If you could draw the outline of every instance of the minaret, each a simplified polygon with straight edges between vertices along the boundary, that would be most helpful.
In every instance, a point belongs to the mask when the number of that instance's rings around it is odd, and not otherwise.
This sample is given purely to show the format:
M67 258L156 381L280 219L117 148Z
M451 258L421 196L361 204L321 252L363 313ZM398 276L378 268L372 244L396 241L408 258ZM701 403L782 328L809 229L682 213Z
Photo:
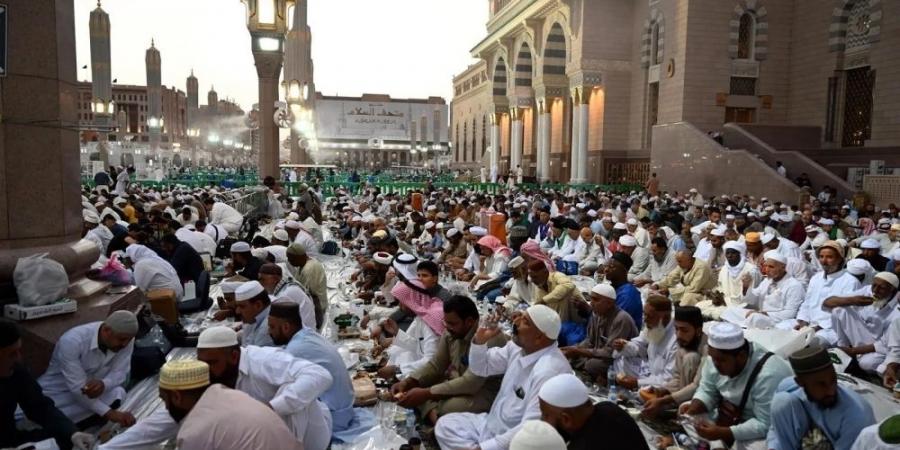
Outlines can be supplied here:
M199 94L198 81L194 74L193 69L186 81L187 91L187 126L189 129L196 128L197 113L199 106Z
M109 15L101 8L100 0L98 0L97 8L90 13L89 26L91 54L92 82L92 98L91 102L93 115L93 122L95 127L99 132L98 152L106 168L109 164L109 154L107 142L112 123L114 113L112 99L111 74L110 29Z
M291 108L296 120L310 120L314 128L315 120L313 112L315 96L314 68L311 56L311 32L308 22L307 0L299 0L295 7L292 28L288 33L285 42L284 77L285 83L296 82L301 88L301 94L306 90L307 98L302 98L302 104ZM292 126L290 139L291 153L291 162L295 164L306 164L309 159L306 151L299 147L299 135L296 129ZM305 115L300 114L301 109L309 112Z
M151 47L147 50L145 59L146 67L148 99L147 124L151 150L151 154L156 158L159 147L161 132L164 125L161 112L161 60L160 53L155 46L155 42L151 39Z
M217 113L218 101L218 97L217 93L214 88L214 86L210 86L212 87L208 93L208 111L211 116L215 116Z

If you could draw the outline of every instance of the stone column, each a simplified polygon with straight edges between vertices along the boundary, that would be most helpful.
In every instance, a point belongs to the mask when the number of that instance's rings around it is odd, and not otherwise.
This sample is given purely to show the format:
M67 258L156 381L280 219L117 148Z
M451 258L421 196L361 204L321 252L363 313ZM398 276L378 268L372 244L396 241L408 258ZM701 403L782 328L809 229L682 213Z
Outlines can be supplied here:
M579 137L578 142L579 146L578 161L578 172L577 183L586 183L588 180L587 172L588 168L589 129L590 107L589 103L592 90L588 87L581 88L580 102L576 106L580 111L578 118L580 123L578 128L579 132Z
M550 161L551 139L552 133L551 129L552 121L552 98L545 98L539 111L538 152L539 178L542 183L549 182L551 178L550 169Z
M520 108L510 108L511 132L510 165L509 169L515 173L518 167L521 165L523 153L524 137L524 124L522 115L525 111Z
M570 174L569 183L579 183L579 175L580 151L581 145L580 141L582 134L580 129L582 123L580 119L581 112L580 103L580 96L577 88L573 88L571 92L572 114L572 130L570 152L571 153Z
M492 113L491 116L490 139L491 145L490 166L488 169L491 182L496 182L499 170L499 160L501 140L501 133L500 124L502 113Z
M261 180L269 175L279 179L280 175L279 166L279 130L274 121L275 103L278 98L280 72L281 72L283 56L281 52L253 52L259 81L258 85L259 99L259 125L260 147L258 159L258 175Z
M7 8L8 23L15 24L16 32L9 33L7 41L8 60L16 67L0 80L0 151L0 248L0 298L6 302L15 298L12 276L17 260L22 257L45 253L65 267L70 283L68 295L78 301L78 312L29 322L23 328L23 350L26 364L36 376L45 369L54 345L62 333L75 325L105 318L110 311L124 307L130 299L139 302L142 296L134 291L116 296L104 295L106 284L86 281L83 275L100 254L94 243L80 239L83 225L80 191L80 157L78 132L69 125L77 122L77 103L74 1L44 1L40 2L17 2L14 8Z

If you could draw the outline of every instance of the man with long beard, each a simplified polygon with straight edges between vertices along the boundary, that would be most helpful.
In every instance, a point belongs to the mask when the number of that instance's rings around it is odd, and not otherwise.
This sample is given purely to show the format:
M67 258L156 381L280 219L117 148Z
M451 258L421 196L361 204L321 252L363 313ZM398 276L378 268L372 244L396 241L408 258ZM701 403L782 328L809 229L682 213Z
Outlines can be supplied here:
M646 399L645 407L642 413L645 417L653 417L664 409L675 408L680 404L691 399L699 384L703 360L707 355L707 339L703 331L703 320L701 310L696 307L675 307L674 320L675 335L678 346L678 350L676 354L674 376L664 387L649 387L641 390L641 397Z
M774 450L807 448L804 444L811 439L830 444L832 448L841 449L850 448L862 430L876 421L871 407L857 392L837 384L837 376L828 353L824 348L813 346L798 351L789 357L790 364L795 374L795 378L787 378L780 383L771 403L771 426L767 436L768 448Z
M644 307L644 331L637 337L628 341L624 339L616 339L612 344L614 349L623 352L626 375L616 380L620 385L628 389L633 389L639 387L658 387L663 386L673 377L676 355L678 349L672 317L672 303L669 298L659 295L650 295ZM645 360L650 372L645 376L640 376L640 367Z

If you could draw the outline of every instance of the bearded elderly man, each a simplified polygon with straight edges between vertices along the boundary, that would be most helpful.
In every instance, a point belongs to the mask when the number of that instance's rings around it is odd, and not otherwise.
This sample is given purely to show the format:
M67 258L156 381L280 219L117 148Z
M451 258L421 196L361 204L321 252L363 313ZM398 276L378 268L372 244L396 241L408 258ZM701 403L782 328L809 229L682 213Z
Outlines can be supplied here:
M640 395L645 400L645 407L642 412L643 417L654 417L664 409L673 408L692 398L699 384L702 365L707 353L707 338L703 331L703 317L699 308L693 306L675 307L674 320L675 335L678 346L675 360L674 373L672 377L664 387L647 387L641 390Z
M843 351L857 360L862 370L871 373L882 373L885 369L880 365L884 362L886 351L878 351L879 345L893 320L900 317L897 294L900 283L897 276L889 272L876 273L873 283L846 297L831 296L824 301L823 307L832 311L832 324L837 335L837 344Z
M500 333L499 327L481 327L475 334L469 352L470 368L476 375L484 377L503 374L500 390L489 412L485 414L457 413L449 414L440 418L435 429L435 435L441 448L454 449L478 449L487 450L508 449L511 441L524 422L541 417L538 394L545 381L560 373L572 373L572 369L556 343L562 323L557 313L545 305L535 305L514 318L513 340L503 347L488 349L485 344Z
M722 319L748 328L766 329L773 328L777 323L795 318L804 299L805 291L802 284L787 273L787 258L773 249L763 254L765 273L765 278L756 288L751 288L749 281L743 283L745 308L737 307L728 308L722 315Z
M823 303L827 297L837 295L847 295L859 289L860 281L843 269L844 263L844 249L840 244L834 241L827 241L817 251L818 260L822 269L810 280L803 303L798 312L796 320L788 320L778 323L776 327L782 329L794 329L798 330L808 326L815 330L817 336L823 346L832 347L837 344L837 335L832 326L832 313L823 309Z
M769 450L790 450L809 447L805 443L811 440L821 444L828 443L830 448L849 449L865 427L875 423L875 418L871 407L865 399L852 389L839 385L836 372L826 349L816 346L801 349L793 354L788 359L796 377L785 379L780 383L771 403L771 424L767 438Z
M641 387L664 387L674 375L675 362L678 348L672 317L672 301L666 297L659 295L650 295L644 306L644 322L645 328L641 335L628 341L624 339L616 339L612 344L613 349L622 352L624 365L625 376L618 379L617 383L629 390ZM642 370L645 362L648 370Z
M677 267L658 283L651 286L651 290L658 290L662 295L670 294L672 298L678 300L681 306L692 306L705 299L707 294L716 287L717 280L707 263L701 260L694 258L690 251L684 250L676 254Z

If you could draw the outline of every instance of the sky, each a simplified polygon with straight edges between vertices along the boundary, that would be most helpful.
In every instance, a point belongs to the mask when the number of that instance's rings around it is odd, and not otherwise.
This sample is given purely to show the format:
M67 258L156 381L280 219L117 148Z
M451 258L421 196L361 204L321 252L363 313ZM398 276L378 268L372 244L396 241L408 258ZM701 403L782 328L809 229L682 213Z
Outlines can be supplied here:
M309 18L313 42L312 50L317 90L326 95L358 96L364 93L388 94L395 98L420 98L442 95L449 103L452 97L452 77L474 62L469 52L486 34L488 7L486 0L310 0ZM120 84L146 84L145 52L153 38L162 58L162 84L186 90L186 79L192 69L199 81L200 103L205 105L206 93L213 85L221 98L233 98L246 110L258 99L257 80L252 57L243 4L238 0L103 0L102 8L110 15L112 76ZM76 38L79 80L90 80L90 68L89 14L96 6L96 0L75 0Z

